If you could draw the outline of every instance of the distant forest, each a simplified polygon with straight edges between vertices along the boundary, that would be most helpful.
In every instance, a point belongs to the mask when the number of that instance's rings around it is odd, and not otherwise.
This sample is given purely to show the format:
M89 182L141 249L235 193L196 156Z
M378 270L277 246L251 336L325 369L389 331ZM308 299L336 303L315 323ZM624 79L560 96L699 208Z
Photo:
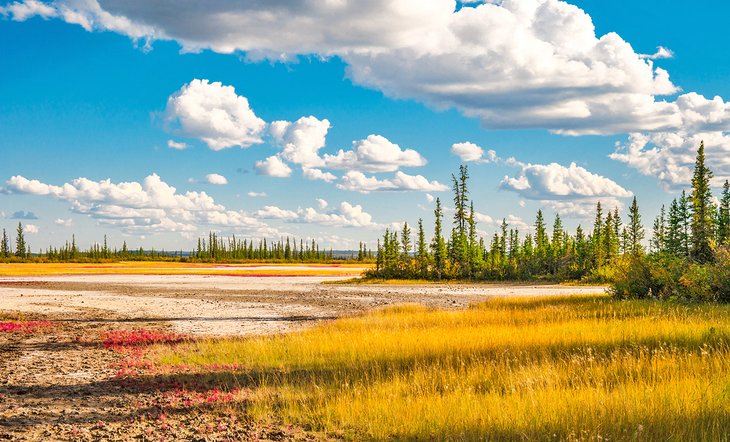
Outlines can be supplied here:
M78 247L74 236L61 247L49 247L44 251L33 254L20 222L15 233L15 246L12 245L8 234L4 228L0 240L0 262L101 262L147 260L191 262L233 262L268 261L318 263L340 260L352 260L362 262L374 262L374 253L361 242L358 251L338 251L323 248L314 240L295 239L287 237L278 241L246 239L239 239L235 235L228 238L221 238L214 232L210 232L207 238L198 238L196 247L189 251L175 251L135 249L129 249L125 240L120 249L108 247L106 235L101 243L96 243L84 250Z

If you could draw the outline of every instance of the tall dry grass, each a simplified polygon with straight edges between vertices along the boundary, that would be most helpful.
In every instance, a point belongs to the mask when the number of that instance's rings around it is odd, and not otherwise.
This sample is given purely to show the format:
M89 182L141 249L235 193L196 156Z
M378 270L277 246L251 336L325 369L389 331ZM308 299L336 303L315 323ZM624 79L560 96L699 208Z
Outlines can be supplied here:
M713 305L679 305L645 301L615 302L604 296L533 298L498 298L461 311L435 311L416 306L392 308L326 324L311 330L285 336L202 341L171 349L159 349L151 355L160 366L191 366L225 388L241 387L249 392L243 411L253 418L283 420L326 435L357 439L484 439L507 440L538 439L611 440L728 440L730 428L730 307ZM227 373L206 373L210 365L239 364L245 368Z

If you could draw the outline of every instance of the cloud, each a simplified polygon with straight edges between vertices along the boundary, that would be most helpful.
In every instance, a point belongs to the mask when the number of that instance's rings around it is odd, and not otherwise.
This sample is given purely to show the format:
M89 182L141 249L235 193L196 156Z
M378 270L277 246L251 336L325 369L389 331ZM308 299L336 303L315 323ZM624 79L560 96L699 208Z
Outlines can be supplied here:
M495 162L499 159L494 150L487 151L485 159L484 154L484 150L479 146L470 142L454 143L451 148L451 153L459 157L464 162L471 162L486 163Z
M33 224L25 224L24 227L24 232L30 234L35 234L39 233L40 230L38 226Z
M223 176L219 174L215 173L210 174L206 175L206 182L213 185L224 185L228 184L228 180Z
M267 193L263 192L257 192L251 191L247 193L247 197L248 196L252 198L267 197L268 195Z
M328 206L326 201L318 199L319 210L311 207L306 208L295 211L284 209L274 206L266 206L253 214L258 218L267 219L276 219L291 223L303 223L314 224L331 227L354 227L374 229L385 227L382 225L374 222L372 216L363 210L362 206L358 205L354 205L348 202L341 202L337 208L326 212L321 212Z
M281 209L277 207L273 206L265 206L265 207L255 212L254 214L257 218L272 219L291 220L298 219L299 215L293 211Z
M585 198L572 201L548 200L541 202L543 206L559 214L562 218L592 219L595 215L596 203L600 202L604 210L613 210L617 207L620 211L626 206L619 199L612 197L595 197L593 198Z
M17 211L10 215L10 219L23 220L37 220L38 218L33 212L27 211Z
M435 199L436 198L432 195L428 193L425 196L428 203L433 203Z
M396 172L393 178L381 180L373 176L368 177L361 172L355 171L350 171L345 174L337 186L339 189L367 193L374 191L416 191L431 192L448 190L448 187L436 181L429 181L424 177L420 175L411 176L400 171Z
M285 163L281 159L278 155L268 157L264 160L257 161L255 164L256 174L276 177L289 177L292 171L290 167Z
M54 224L65 227L69 227L73 225L73 223L74 223L72 218L64 219L60 218L58 218L54 220Z
M482 148L474 143L468 142L464 142L462 143L456 143L452 145L451 149L451 153L459 157L462 161L467 162L473 162L481 160L482 156L484 152Z
M106 1L102 7L98 1L57 0L38 8L39 2L28 0L3 8L4 14L23 21L33 14L81 25L88 30L119 32L135 40L176 40L185 51L194 52L206 49L225 54L244 52L249 60L289 61L299 55L338 56L348 64L347 74L355 83L383 91L389 97L415 99L440 109L455 108L465 114L480 119L486 127L541 127L564 133L613 133L677 127L677 106L654 97L674 94L679 89L670 81L668 73L637 52L615 32L597 36L591 17L578 7L558 0L469 1L469 7L458 8L455 0L345 1L235 2L213 0L203 3L187 0L160 0L152 7L144 0ZM662 58L668 54L660 49L652 58Z
M730 104L717 97L708 99L698 94L692 93L678 97L677 103L682 115L683 129L674 131L666 131L650 133L633 133L629 135L627 142L618 145L616 151L609 156L612 159L626 164L644 175L656 177L666 190L674 190L689 185L697 149L701 141L705 141L707 162L715 174L714 186L718 186L730 177Z
M674 57L674 52L669 49L662 46L659 46L654 54L641 54L639 55L641 58L654 60L661 59L668 59Z
M330 127L330 122L326 119L320 120L313 116L299 118L296 122L280 121L275 121L271 123L270 130L271 135L277 145L282 146L282 157L288 161L310 168L323 166L324 162L320 157L318 151L325 146L326 140L326 136Z
M311 180L315 180L324 181L330 183L337 179L335 175L329 172L323 172L322 170L314 168L308 168L306 167L302 169L303 175L306 179Z
M183 150L188 148L189 147L186 143L182 142L177 142L171 139L167 141L167 146L172 149L179 150Z
M51 197L55 199L68 202L72 211L89 216L101 224L116 227L130 234L141 234L161 232L196 232L200 226L213 227L227 227L247 230L258 229L265 227L261 222L241 211L229 211L204 192L194 192L178 193L176 188L166 183L157 174L151 174L141 182L128 182L114 183L110 180L92 181L85 178L79 178L59 186L47 184L36 180L30 180L22 176L13 176L6 183L8 190L14 193L28 194Z
M348 151L340 150L334 155L324 155L324 162L328 168L352 170L371 172L393 172L402 167L419 167L426 164L426 160L416 151L412 149L402 150L398 145L391 142L385 137L378 135L369 135L366 139L353 142L352 150Z
M524 198L536 200L568 200L576 198L595 197L631 197L633 194L608 178L595 174L573 163L566 167L556 163L544 164L523 164L520 173L514 177L505 177L499 186L503 189L517 192Z
M266 126L265 121L257 117L249 105L247 98L236 94L235 89L231 86L225 86L219 82L210 82L206 79L194 79L168 98L165 114L165 120L171 128L176 129L184 135L202 140L213 150L220 150L236 146L245 148L255 144L263 143L261 137Z
M372 216L363 210L362 206L358 205L353 205L348 202L342 202L337 210L327 213L323 213L319 212L313 208L307 208L302 211L300 215L302 221L326 226L343 227L351 227L380 228L381 226L373 221Z
M7 16L12 16L15 21L24 21L32 17L37 16L41 17L45 19L53 18L57 16L57 9L40 1L32 0L26 0L22 2L14 2L4 6L0 6L0 14Z
M501 189L515 192L522 198L540 201L542 205L551 209L566 217L573 217L584 218L590 215L598 200L608 207L623 207L619 199L631 197L633 193L625 189L610 179L590 172L584 168L572 163L567 167L556 163L544 164L525 164L512 160L520 169L519 173L513 177L505 176L500 185Z

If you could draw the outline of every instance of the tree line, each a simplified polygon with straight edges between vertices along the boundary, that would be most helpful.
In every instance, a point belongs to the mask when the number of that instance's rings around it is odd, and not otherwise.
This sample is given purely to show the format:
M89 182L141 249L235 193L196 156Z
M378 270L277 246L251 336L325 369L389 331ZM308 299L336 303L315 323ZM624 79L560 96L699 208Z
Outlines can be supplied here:
M415 278L424 279L524 280L540 279L565 280L582 279L600 272L617 257L626 254L639 254L644 252L643 240L645 235L636 198L632 202L625 225L617 208L606 211L599 201L595 210L595 219L592 232L588 234L580 224L573 233L564 227L562 218L557 213L550 228L541 209L537 211L534 224L534 233L523 234L504 219L488 243L478 235L475 208L470 196L468 167L462 164L457 175L452 175L454 213L448 238L444 234L445 218L441 200L436 198L434 214L434 229L430 242L426 240L422 219L418 220L414 242L411 236L411 226L405 223L400 231L387 230L377 246L376 267L369 273L369 277L405 279Z
M177 251L130 249L125 240L120 248L109 247L106 234L102 242L93 244L86 249L82 249L78 246L74 235L60 247L50 247L33 254L26 239L22 224L19 222L16 232L14 248L8 234L4 228L0 240L0 262L90 262L136 260L159 260L189 262L226 262L271 261L316 263L338 260L353 260L361 262L372 262L375 254L360 241L358 253L336 255L332 249L324 249L314 240L295 239L288 237L279 240L255 239L240 239L234 235L228 238L221 238L216 232L210 232L206 238L198 238L196 247L189 252Z
M664 297L721 297L719 285L730 284L730 265L727 271L716 266L724 265L730 244L730 183L725 182L719 204L715 206L711 187L712 173L705 163L704 142L698 148L690 192L684 191L672 201L668 210L663 206L654 223L648 251L644 244L646 234L636 197L632 201L625 218L617 208L605 208L598 201L590 233L580 225L570 233L557 213L550 229L541 210L537 210L532 233L523 234L504 220L488 242L477 234L476 215L468 184L470 174L466 165L461 166L458 174L452 175L453 211L449 235L444 235L447 227L441 200L437 198L434 213L434 230L429 241L426 237L422 218L417 221L415 236L407 222L398 232L387 228L377 247L376 267L367 273L370 278L399 279L532 280L610 282L617 297L660 296ZM697 281L696 275L727 275L713 282ZM671 275L660 275L661 269L670 264L676 271ZM703 286L690 289L704 292L702 296L683 288L682 284Z

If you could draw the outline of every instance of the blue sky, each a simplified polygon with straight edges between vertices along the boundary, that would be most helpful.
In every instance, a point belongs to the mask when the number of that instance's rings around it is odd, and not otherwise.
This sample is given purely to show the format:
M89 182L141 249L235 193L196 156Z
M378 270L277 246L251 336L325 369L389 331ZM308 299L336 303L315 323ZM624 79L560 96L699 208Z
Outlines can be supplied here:
M360 239L373 243L385 227L423 217L430 229L434 196L450 202L449 178L479 145L484 155L471 162L472 194L483 234L490 234L503 216L524 232L540 207L551 215L559 210L570 226L590 224L590 209L597 201L624 208L636 194L647 226L664 202L687 185L687 174L698 139L705 139L718 183L730 175L730 105L726 105L730 63L723 55L725 4L713 1L695 9L677 1L615 2L528 0L468 4L466 13L447 0L384 2L316 2L293 0L270 12L265 6L212 1L208 7L231 18L222 22L195 9L195 1L160 2L154 10L141 1L0 2L0 67L0 226L11 230L20 218L31 227L30 242L34 249L64 242L73 232L84 246L107 234L114 244L189 250L195 236L211 230L251 237L290 235L315 238L334 248L350 248ZM295 122L308 116L325 135L318 138L312 126L274 136L275 121ZM304 177L304 168L329 176L328 182ZM274 14L277 26L261 22L261 13ZM463 153L461 158L452 151L454 143L466 143ZM667 49L652 61L640 54L655 54L660 46ZM213 173L225 177L226 184L211 184ZM307 146L314 146L315 153L302 161ZM170 149L169 142L186 144L186 149ZM264 167L269 157L280 167Z

